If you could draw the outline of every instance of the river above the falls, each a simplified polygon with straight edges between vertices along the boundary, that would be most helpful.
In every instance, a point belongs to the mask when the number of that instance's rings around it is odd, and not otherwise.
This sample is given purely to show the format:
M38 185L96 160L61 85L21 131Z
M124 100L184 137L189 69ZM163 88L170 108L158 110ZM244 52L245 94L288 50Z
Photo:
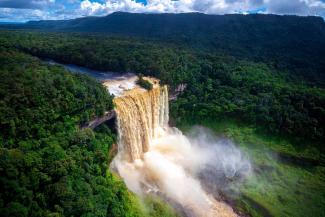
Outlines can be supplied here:
M83 67L77 65L71 64L66 64L55 61L50 59L47 59L43 61L51 65L58 65L62 66L67 70L73 73L82 74L84 74L94 78L100 82L104 82L107 80L118 79L116 78L122 77L128 74L133 74L131 73L121 73L108 71L104 71L94 70L89 68Z
M125 91L130 90L136 87L136 82L138 78L134 73L124 73L107 71L103 71L95 70L80 66L72 64L66 64L60 63L50 59L44 60L45 63L52 65L59 65L63 67L67 70L72 73L79 74L83 74L91 77L95 79L106 87L110 94L112 94L115 96L121 96Z

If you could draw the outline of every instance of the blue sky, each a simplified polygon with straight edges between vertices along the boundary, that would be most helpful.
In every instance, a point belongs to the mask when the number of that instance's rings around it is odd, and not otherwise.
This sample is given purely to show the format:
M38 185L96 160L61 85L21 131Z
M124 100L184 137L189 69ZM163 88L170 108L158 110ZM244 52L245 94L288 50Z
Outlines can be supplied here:
M0 0L0 21L7 22L22 22L30 20L55 19L69 19L87 16L103 16L118 11L123 11L137 13L171 13L194 12L199 12L208 14L251 13L291 14L304 16L313 15L325 17L325 0Z

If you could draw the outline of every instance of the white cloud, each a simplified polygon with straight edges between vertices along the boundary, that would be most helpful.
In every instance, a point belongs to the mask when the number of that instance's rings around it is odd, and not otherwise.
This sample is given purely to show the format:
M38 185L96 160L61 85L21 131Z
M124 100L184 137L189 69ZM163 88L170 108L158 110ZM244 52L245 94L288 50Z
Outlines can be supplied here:
M141 13L170 13L193 12L198 12L210 14L216 14L239 13L246 14L252 12L256 12L280 14L315 15L325 17L325 0L147 0L147 5L133 0L100 0L96 1L84 0L32 0L28 1L24 0L0 0L0 21L7 20L17 21L18 20L53 19L68 19L92 15L97 16L103 16L118 11ZM5 5L10 10L4 10Z
M12 8L31 9L38 9L46 7L54 4L55 2L55 0L0 0L0 8Z
M99 15L108 14L117 11L135 12L162 13L167 12L171 13L190 12L199 12L211 14L242 13L246 13L250 11L255 11L261 9L269 13L284 14L311 15L323 15L325 10L325 2L318 0L147 0L147 4L140 3L133 0L107 0L103 3L91 2L88 0L83 0L80 5L81 12L85 13L87 15Z
M267 13L282 14L293 14L306 16L307 15L315 15L324 16L325 14L325 3L319 0L291 0L287 1L279 0L268 0L266 3Z
M30 20L35 20L48 19L49 17L47 13L41 10L37 9L25 9L7 8L0 8L0 20L3 21L18 22Z

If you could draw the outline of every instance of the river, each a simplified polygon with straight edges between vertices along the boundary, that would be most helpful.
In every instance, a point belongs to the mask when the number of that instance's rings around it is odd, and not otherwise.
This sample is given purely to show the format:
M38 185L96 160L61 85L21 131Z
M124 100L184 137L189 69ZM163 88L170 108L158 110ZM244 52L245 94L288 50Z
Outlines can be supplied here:
M84 67L79 66L72 64L65 64L57 62L56 61L47 59L48 60L44 60L45 63L52 65L59 65L63 67L67 70L72 73L81 74L87 75L94 78L99 82L103 84L106 87L110 94L113 94L114 96L118 96L122 95L125 90L129 90L134 88L136 85L136 81L138 78L135 74L131 73L123 73L107 71L103 71L95 70Z
M94 78L100 82L102 83L108 80L119 80L122 78L124 78L130 76L134 76L134 74L132 73L123 73L107 71L103 71L95 70L80 66L72 64L66 64L60 63L50 59L47 59L43 61L51 65L58 65L62 66L67 70L73 73L82 74L84 74Z

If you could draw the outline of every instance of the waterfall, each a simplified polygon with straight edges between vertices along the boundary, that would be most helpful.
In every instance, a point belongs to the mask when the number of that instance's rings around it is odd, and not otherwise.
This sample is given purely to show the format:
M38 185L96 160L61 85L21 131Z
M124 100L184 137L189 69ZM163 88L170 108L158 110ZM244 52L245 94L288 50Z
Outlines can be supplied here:
M119 135L119 152L123 153L125 158L129 161L133 161L142 158L144 153L149 150L150 141L158 137L159 132L168 126L168 117L169 119L168 110L168 90L166 85L162 87L158 86L149 91L145 91L137 89L131 90L127 95L120 97L114 99L115 109L117 116L117 123Z
M219 153L219 150L211 148L210 144L205 147L192 142L177 129L168 126L169 113L168 102L168 91L167 86L160 86L158 82L154 82L153 89L147 90L137 87L130 89L125 89L122 94L113 99L117 116L118 138L118 153L112 163L111 167L116 170L123 179L130 190L140 195L151 193L161 196L172 204L176 204L181 206L186 216L205 217L211 217L215 216L224 217L233 217L237 216L229 206L214 199L212 195L206 192L198 178L198 174L205 168L215 168L216 159L220 159L215 154ZM115 81L111 81L106 83L108 87ZM117 88L124 89L119 84ZM228 154L231 158L232 153ZM233 167L236 169L237 164ZM230 168L228 164L226 168Z

